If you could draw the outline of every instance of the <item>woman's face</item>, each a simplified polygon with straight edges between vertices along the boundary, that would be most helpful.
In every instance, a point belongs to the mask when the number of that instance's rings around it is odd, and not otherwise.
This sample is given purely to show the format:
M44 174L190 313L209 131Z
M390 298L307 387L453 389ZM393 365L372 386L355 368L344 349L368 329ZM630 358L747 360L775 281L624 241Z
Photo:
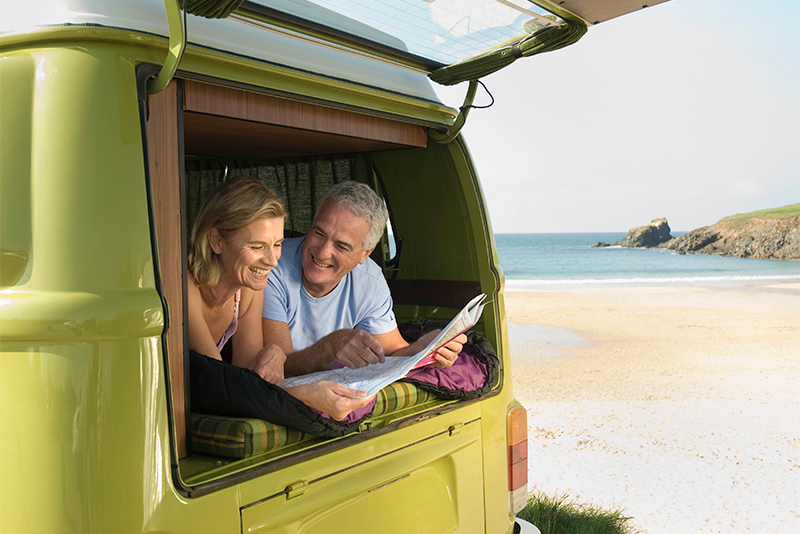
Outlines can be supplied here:
M219 253L222 262L223 272L222 277L237 285L247 287L255 291L262 290L266 285L269 272L277 265L280 257L283 239L284 221L282 217L271 219L259 219L240 229L228 240L223 239L215 228L211 230L209 236L214 251Z

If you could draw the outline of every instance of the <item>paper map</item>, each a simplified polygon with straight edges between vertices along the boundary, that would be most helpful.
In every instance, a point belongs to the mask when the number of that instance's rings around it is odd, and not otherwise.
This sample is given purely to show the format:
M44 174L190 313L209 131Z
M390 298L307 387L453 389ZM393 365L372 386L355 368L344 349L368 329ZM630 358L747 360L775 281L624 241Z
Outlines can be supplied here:
M486 295L480 294L470 301L426 347L415 355L406 357L387 357L385 363L373 364L363 368L355 369L344 368L322 371L285 379L281 386L292 387L327 380L340 383L352 389L367 391L367 396L371 396L387 385L406 376L411 369L429 363L425 361L438 349L476 324L484 308Z

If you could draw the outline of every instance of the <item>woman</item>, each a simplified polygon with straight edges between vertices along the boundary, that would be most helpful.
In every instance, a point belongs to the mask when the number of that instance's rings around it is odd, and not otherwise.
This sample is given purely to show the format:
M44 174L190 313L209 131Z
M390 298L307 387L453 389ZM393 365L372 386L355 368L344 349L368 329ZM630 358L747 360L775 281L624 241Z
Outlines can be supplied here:
M198 214L188 246L188 299L189 345L191 350L214 360L222 361L220 351L227 342L232 342L232 363L236 366L252 370L266 381L278 385L282 384L285 353L276 345L263 346L261 319L263 295L269 273L277 264L280 257L286 211L276 193L259 182L246 177L237 177L224 182L211 193ZM354 409L365 406L369 401L363 393L332 382L320 382L286 389L287 392L307 405L340 421ZM231 391L245 387L250 380L238 381L236 373L225 372L226 388ZM202 396L209 391L196 391L194 386L191 397Z

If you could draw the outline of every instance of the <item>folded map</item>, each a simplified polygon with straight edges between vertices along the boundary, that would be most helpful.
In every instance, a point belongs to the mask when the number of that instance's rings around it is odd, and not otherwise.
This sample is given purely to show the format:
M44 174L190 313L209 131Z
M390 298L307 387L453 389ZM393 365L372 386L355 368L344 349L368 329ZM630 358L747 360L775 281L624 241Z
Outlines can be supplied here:
M286 378L282 384L283 387L292 387L327 380L340 383L350 388L367 392L367 396L371 396L387 385L406 376L410 370L433 362L433 353L476 324L484 308L486 295L480 294L471 300L440 332L423 350L412 356L387 357L384 363L373 364L359 369L344 368L327 370L294 377Z

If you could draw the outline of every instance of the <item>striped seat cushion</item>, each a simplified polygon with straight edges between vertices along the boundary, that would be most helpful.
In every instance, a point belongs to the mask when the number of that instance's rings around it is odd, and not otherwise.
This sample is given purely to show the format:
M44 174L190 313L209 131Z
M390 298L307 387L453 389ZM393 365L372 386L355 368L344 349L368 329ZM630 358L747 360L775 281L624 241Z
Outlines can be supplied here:
M274 424L260 419L236 417L227 417L198 414L192 414L191 446L194 453L213 455L239 459L274 450L314 438L314 436L295 429ZM371 417L375 417L421 404L434 397L432 393L423 390L410 383L396 382L384 388L376 395L376 402Z
M435 397L434 394L419 388L415 385L407 382L394 382L379 391L376 397L376 402L371 416L375 417L392 412L397 411L423 403L430 399Z

